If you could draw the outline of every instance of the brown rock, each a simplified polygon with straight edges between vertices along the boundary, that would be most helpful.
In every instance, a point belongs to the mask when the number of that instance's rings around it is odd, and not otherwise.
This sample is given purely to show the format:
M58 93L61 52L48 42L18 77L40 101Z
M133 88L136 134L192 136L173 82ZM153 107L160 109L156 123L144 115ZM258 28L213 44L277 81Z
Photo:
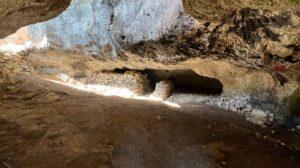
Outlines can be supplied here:
M60 96L55 93L48 93L50 94L46 95L46 101L49 102L54 102L59 100L60 98Z
M68 7L71 0L44 0L40 1L34 0L0 0L0 38L4 37L15 32L19 28L26 25L39 22L50 19L56 16L62 12L62 11Z
M172 92L174 88L174 86L172 82L167 80L163 80L165 81L161 81L157 83L155 89L154 93L151 94L151 96L157 97L163 100L164 100L171 96Z

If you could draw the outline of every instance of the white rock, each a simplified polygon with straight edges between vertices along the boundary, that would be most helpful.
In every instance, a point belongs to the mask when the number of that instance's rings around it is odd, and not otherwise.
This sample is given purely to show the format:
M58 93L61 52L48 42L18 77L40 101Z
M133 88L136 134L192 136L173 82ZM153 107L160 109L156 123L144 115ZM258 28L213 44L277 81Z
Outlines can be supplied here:
M180 27L177 23L182 23L186 20L188 20L183 14L183 5L181 0L142 0L118 1L96 0L73 0L70 6L61 14L57 17L48 21L28 26L24 28L28 39L25 44L10 43L13 45L12 49L16 49L17 46L22 49L31 48L41 49L46 48L52 44L66 50L80 50L87 53L98 54L107 46L112 49L112 54L117 50L114 50L124 44L131 44L149 40L157 40L175 26ZM4 47L0 45L0 49ZM31 42L29 46L28 42Z
M263 126L264 125L267 123L268 123L268 117L267 113L266 113L263 111L258 109L254 109L254 111L253 109L249 117L247 117L247 120L255 124Z

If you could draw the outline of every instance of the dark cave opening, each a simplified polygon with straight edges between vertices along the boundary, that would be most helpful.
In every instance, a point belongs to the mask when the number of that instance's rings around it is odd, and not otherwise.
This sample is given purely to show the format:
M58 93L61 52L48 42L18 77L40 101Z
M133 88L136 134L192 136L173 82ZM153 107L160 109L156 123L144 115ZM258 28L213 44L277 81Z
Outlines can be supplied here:
M153 90L155 89L156 83L157 83L164 80L168 80L172 82L174 86L174 90L172 91L179 93L191 93L207 95L220 95L223 91L223 84L217 79L199 75L192 70L171 70L151 69L148 69L144 70L139 70L140 73L147 75L148 78L150 82L151 88ZM113 72L122 74L131 69L124 68L122 69L115 69Z
M173 82L174 87L174 91L178 93L192 93L208 95L220 95L223 91L223 84L218 79L212 78L207 77L199 75L193 71L191 70L162 70L152 69L148 69L142 72L146 73L151 83L151 87L154 88L156 83L163 80L169 80Z

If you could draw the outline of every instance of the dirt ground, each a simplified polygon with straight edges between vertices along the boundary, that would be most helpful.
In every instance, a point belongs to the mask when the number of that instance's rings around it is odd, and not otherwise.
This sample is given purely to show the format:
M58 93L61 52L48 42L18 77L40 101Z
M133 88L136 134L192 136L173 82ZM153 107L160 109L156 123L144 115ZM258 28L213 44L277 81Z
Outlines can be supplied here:
M183 105L179 108L169 106L162 103L113 97L106 97L69 88L61 85L39 80L31 81L29 87L12 94L1 91L0 96L0 168L100 168L113 167L136 168L209 168L223 167L234 168L300 168L300 134L296 130L292 131L281 128L262 128L245 121L243 117L235 113L211 107L192 104Z

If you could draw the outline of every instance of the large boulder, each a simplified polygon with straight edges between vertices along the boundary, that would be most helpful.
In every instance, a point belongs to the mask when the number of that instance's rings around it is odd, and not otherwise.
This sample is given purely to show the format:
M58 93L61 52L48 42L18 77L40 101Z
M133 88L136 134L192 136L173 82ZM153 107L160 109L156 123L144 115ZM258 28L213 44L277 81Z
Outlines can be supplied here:
M174 90L174 86L172 82L173 81L164 80L162 81L161 81L157 83L156 84L154 92L150 95L153 97L158 98L162 100L164 100L171 96L172 94L173 88Z

